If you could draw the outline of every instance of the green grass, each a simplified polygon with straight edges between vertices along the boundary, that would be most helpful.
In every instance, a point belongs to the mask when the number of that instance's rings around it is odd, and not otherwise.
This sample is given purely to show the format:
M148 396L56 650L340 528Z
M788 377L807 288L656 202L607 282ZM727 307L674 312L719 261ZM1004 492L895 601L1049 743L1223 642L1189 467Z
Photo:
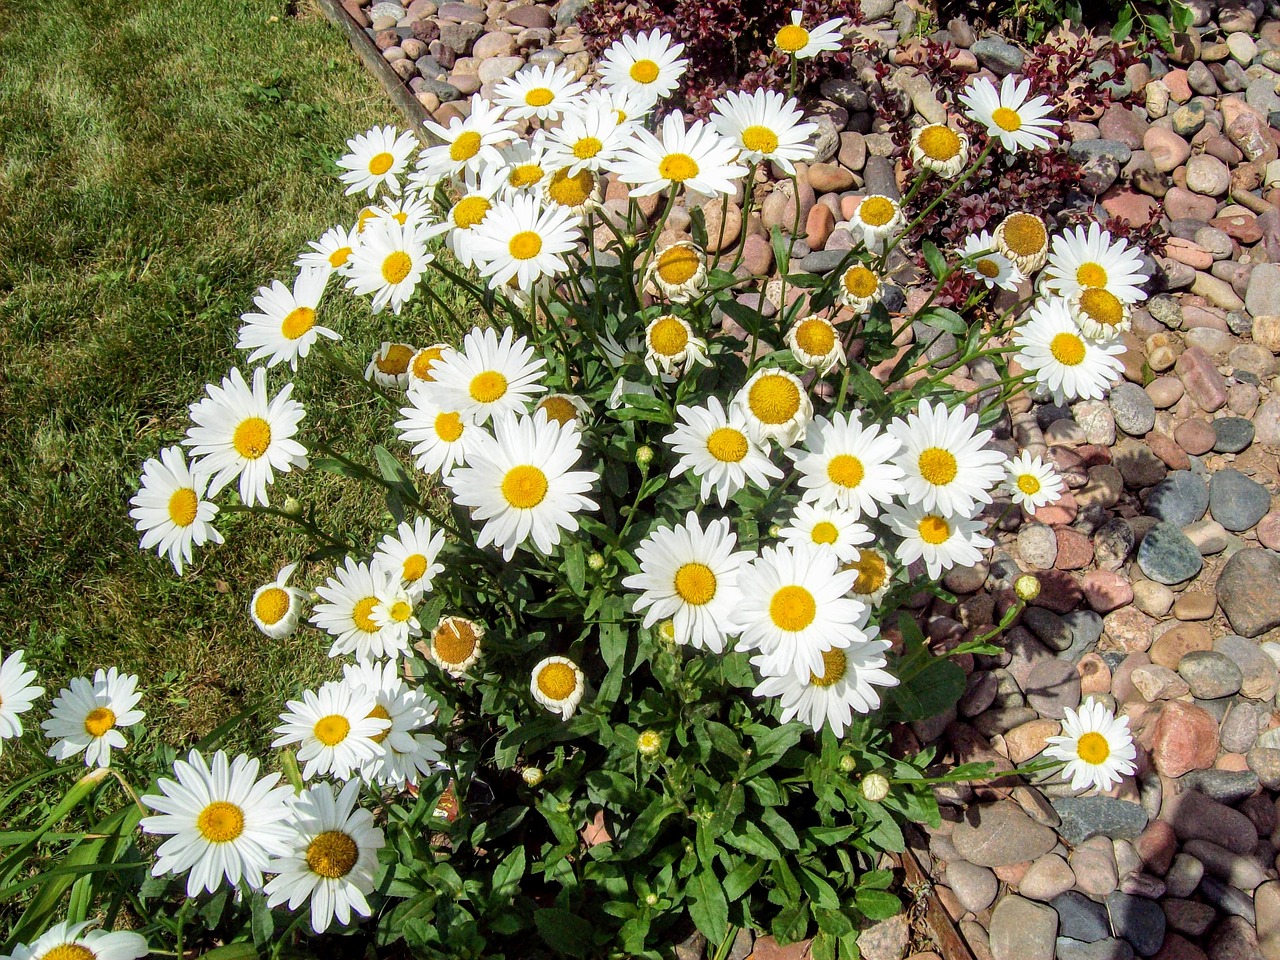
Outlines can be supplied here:
M249 623L246 606L253 589L307 551L304 539L273 521L224 515L218 524L228 543L198 554L196 565L179 579L166 560L140 550L127 511L144 460L182 437L188 405L246 356L235 348L236 330L257 286L278 278L291 283L297 252L334 222L353 222L360 198L344 197L332 163L347 137L377 123L402 123L337 31L305 5L296 16L280 0L114 0L110 3L51 0L38 4L0 4L0 423L0 651L25 646L49 693L29 717L27 743L39 748L38 727L57 688L71 676L111 665L140 674L150 733L181 748L254 702L267 704L257 719L232 736L231 744L261 747L286 695L337 673L321 634L305 629L286 642L265 639ZM334 376L312 355L297 386L309 417L353 455L390 438L391 410L375 407L362 387ZM291 494L321 505L327 524L368 544L384 520L381 503L315 471L278 481L271 502ZM321 317L344 334L353 357L363 358L384 338L428 344L433 324L422 303L403 317L375 316L333 287ZM35 763L33 753L9 746L0 760L0 782ZM314 585L325 569L312 565L300 579ZM288 373L276 368L269 382L277 390Z

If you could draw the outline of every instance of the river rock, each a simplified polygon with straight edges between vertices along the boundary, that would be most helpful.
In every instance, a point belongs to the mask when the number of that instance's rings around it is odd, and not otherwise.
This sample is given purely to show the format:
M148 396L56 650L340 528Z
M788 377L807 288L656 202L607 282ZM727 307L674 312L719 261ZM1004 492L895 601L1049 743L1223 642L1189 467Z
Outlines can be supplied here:
M1256 637L1280 624L1280 590L1276 586L1280 581L1280 557L1267 549L1254 548L1241 550L1233 555L1223 567L1216 584L1217 599L1235 632L1244 637Z
M1052 849L1058 840L1054 831L1034 821L1015 804L1008 801L998 801L994 803L971 806L966 810L964 820L956 826L952 834L952 841L960 855L972 863L988 867L997 867L1033 860Z
M1143 573L1152 580L1169 585L1189 580L1199 572L1203 564L1200 552L1178 527L1166 521L1160 521L1151 528L1139 546L1137 558Z
M1271 508L1271 495L1265 487L1233 468L1226 468L1214 474L1210 484L1210 510L1215 520L1228 530L1237 532L1249 529L1258 523Z

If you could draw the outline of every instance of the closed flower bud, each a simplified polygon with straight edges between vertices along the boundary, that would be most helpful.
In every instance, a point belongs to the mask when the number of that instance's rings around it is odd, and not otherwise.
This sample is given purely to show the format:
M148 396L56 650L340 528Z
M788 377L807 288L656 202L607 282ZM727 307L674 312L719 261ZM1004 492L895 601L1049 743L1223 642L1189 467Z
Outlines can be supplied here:
M853 772L856 767L856 759L851 755L846 754L840 758L840 768L842 772L849 773Z
M862 795L867 801L878 803L884 800L890 792L890 783L886 777L878 773L871 773L863 778L860 785Z
M636 449L635 456L636 463L641 467L646 467L652 462L654 455L653 449L647 445L641 445Z
M603 569L605 565L605 558L600 552L593 552L586 557L587 566L594 571L599 571Z
M294 497L290 496L285 499L282 510L286 514L290 516L301 516L303 509L301 501Z
M1041 591L1041 585L1039 579L1033 575L1027 574L1017 578L1014 585L1016 595L1024 602L1029 602L1037 598Z
M651 892L645 895L644 900L645 904L649 906L653 906L657 904L659 897L654 893Z
M541 768L537 767L526 767L522 772L522 777L527 785L531 787L536 787L544 780L544 774Z

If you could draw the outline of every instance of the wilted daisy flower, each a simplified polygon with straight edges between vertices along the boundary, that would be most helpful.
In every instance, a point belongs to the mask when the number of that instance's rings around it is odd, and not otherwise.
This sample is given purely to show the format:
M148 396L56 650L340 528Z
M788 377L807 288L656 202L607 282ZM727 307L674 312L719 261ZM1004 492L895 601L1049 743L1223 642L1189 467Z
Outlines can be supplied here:
M478 430L470 416L465 417L457 411L444 410L435 400L436 390L424 387L413 387L406 393L409 406L400 408L402 418L395 425L403 442L411 444L416 466L429 475L439 472L445 476L457 465L465 464L467 450L473 433Z
M502 150L502 167L485 168L486 172L491 169L497 169L504 175L500 195L507 199L524 192L535 192L542 188L555 166L546 160L547 145L546 131L539 129L529 139L515 139Z
M655 377L660 372L673 376L680 376L695 364L710 366L711 362L706 356L706 341L696 336L690 324L681 318L673 315L663 315L649 322L645 332L646 351L645 366Z
M855 236L860 232L867 250L877 254L883 250L886 240L904 225L905 221L899 203L889 197L881 195L868 195L859 203L851 219L847 222L846 229Z
M310 622L335 638L328 655L333 658L351 653L360 661L376 660L399 655L407 649L406 631L395 629L384 630L372 617L382 595L391 589L397 573L346 558L342 566L335 569L335 575L315 589L322 602L313 607Z
M307 241L311 250L300 254L294 264L301 269L310 268L320 269L329 273L333 272L344 273L358 238L356 232L341 225L336 225L327 230L318 241Z
M439 343L417 350L411 357L408 367L409 381L410 385L430 383L434 382L434 375L432 371L435 365L446 358L447 354L453 349L447 344Z
M1080 226L1053 237L1046 267L1042 278L1045 289L1065 297L1086 289L1102 289L1125 304L1141 301L1147 296L1142 286L1150 279L1143 271L1142 259L1124 238L1112 239L1110 232L1104 230L1094 221L1087 228Z
M373 381L386 388L405 389L410 381L409 367L416 350L409 344L384 341L372 356L365 370L365 379Z
M298 565L294 563L281 568L274 582L261 586L254 592L249 606L252 621L263 634L272 639L283 639L293 634L300 618L306 594L303 590L288 586L288 581Z
M738 586L742 598L731 613L731 624L742 632L737 648L746 650L759 649L762 668L775 675L790 673L801 679L824 669L822 653L865 641L865 632L856 625L866 606L847 595L856 576L839 570L834 555L808 547L765 547L758 558L739 571Z
M440 530L433 531L430 520L419 516L412 525L401 521L394 535L388 534L379 543L373 558L373 563L397 574L404 589L419 594L430 591L433 577L445 568L435 560L444 544L444 532Z
M275 280L271 287L260 287L253 303L263 312L242 314L241 318L244 323L239 332L238 349L254 351L247 357L250 363L266 358L268 369L286 361L296 371L298 358L306 358L318 335L335 341L342 339L336 332L326 327L316 325L316 310L325 288L330 270L326 268L304 267L296 278L292 293L281 281Z
M444 178L460 175L467 170L478 173L484 166L502 166L502 157L498 147L516 138L512 122L503 119L503 108L488 101L479 94L474 94L470 102L470 112L466 118L451 117L448 128L429 120L424 124L429 131L444 141L442 145L426 148L419 155L416 174L410 176L410 182L420 189L433 186Z
M348 264L347 285L358 296L373 294L371 312L378 313L388 306L398 315L404 304L412 295L426 268L435 257L426 250L426 232L422 224L403 225L392 219L380 219L368 225Z
M291 398L293 384L288 382L274 398L268 399L265 368L255 369L252 389L248 386L238 369L233 368L220 386L206 385L207 397L189 406L192 425L182 443L192 448L193 472L210 473L209 495L214 496L231 481L239 478L239 495L246 505L268 505L266 488L274 479L275 472L288 473L294 468L305 469L307 462L307 450L293 438L305 413L303 406Z
M808 315L796 321L783 338L796 360L803 366L816 370L823 377L837 367L846 363L846 355L838 332L831 322L817 315Z
M193 547L224 542L222 536L212 525L219 508L211 501L204 499L210 476L203 472L192 473L188 468L181 446L174 446L161 450L160 459L149 459L144 464L140 488L131 500L130 516L136 521L136 529L143 534L140 549L156 548L160 555L168 554L177 574L182 575L184 564L192 561Z
M730 406L745 418L748 431L754 441L762 446L775 441L784 449L791 447L803 438L808 423L813 414L812 403L798 377L778 368L762 368L754 374L734 397Z
M1083 288L1069 295L1066 300L1069 314L1087 338L1097 341L1109 341L1132 328L1129 305L1104 288Z
M1046 264L1049 248L1049 235L1043 221L1034 215L1022 212L1015 212L1006 217L997 227L992 237L995 249L1006 256L1023 274L1028 276Z
M568 721L574 714L585 692L585 680L582 670L572 661L562 656L553 656L542 659L531 671L530 690L535 700L552 713L559 713L562 719Z
M1058 500L1065 486L1055 470L1039 457L1025 451L1006 463L1006 469L1008 476L1005 485L1014 502L1031 514L1039 507Z
M812 58L823 52L832 52L840 50L843 43L843 30L845 22L843 18L835 18L826 21L810 29L802 26L802 11L796 10L791 13L791 23L783 26L775 36L775 45L781 51L798 59Z
M912 161L917 168L932 172L946 179L955 179L968 163L969 139L962 133L944 124L931 124L912 131L910 145Z
M446 616L441 618L432 634L431 643L427 651L431 659L442 669L456 677L460 676L479 659L482 640L486 631L480 623L458 616Z
M399 676L395 660L378 664L344 664L344 679L349 685L365 688L374 695L376 703L370 715L389 721L391 727L371 738L381 747L381 752L361 768L361 776L371 782L400 786L417 783L420 775L428 775L440 758L445 745L432 734L420 732L421 728L434 724L439 705L420 690L413 689Z
M1074 400L1103 398L1111 385L1120 379L1124 367L1117 357L1127 349L1119 340L1096 342L1084 337L1072 319L1065 302L1060 298L1051 298L1036 305L1028 313L1027 320L1015 330L1014 344L1022 349L1015 358L1025 371L1048 389L1059 404Z
M909 504L905 506L890 505L884 515L890 528L903 539L897 550L897 557L904 566L923 558L929 577L936 580L951 566L970 566L982 560L982 550L992 546L994 542L980 533L985 527L985 522L979 519L970 519L963 515L947 514L939 508L926 508L919 504Z
M30 944L17 944L12 953L5 956L2 960L136 960L147 956L150 951L146 940L142 935L129 931L110 932L99 930L89 930L91 922L74 923L63 921L54 925Z
M1052 109L1046 97L1038 96L1028 99L1030 80L1023 78L1020 82L1012 75L1005 75L998 92L992 81L984 77L971 81L958 98L964 104L971 119L986 126L989 136L999 139L1005 150L1016 153L1019 149L1035 150L1048 148L1050 140L1057 140L1057 135L1053 130L1060 122L1051 115Z
M889 557L880 549L869 547L863 547L858 550L858 557L851 562L842 565L841 570L856 572L857 577L850 591L852 595L870 606L877 605L889 588L892 572Z
M35 700L44 694L44 688L32 685L38 676L34 670L29 670L24 662L24 650L16 650L0 663L0 753L4 740L18 737L23 734L23 725L19 715L30 710Z
M1104 705L1089 696L1078 711L1065 707L1062 735L1048 737L1044 757L1065 761L1064 776L1070 777L1072 791L1094 786L1106 790L1120 782L1122 777L1134 774L1136 753L1127 717L1115 717Z
M884 295L884 286L878 274L860 263L855 263L847 268L842 275L838 290L840 302L857 313L863 313L869 310L872 305L881 301Z
M302 700L288 700L286 711L279 715L283 722L272 731L281 735L271 743L274 749L299 743L297 759L305 764L301 774L305 780L330 775L340 780L346 780L365 763L380 754L380 748L373 738L390 728L389 720L373 715L376 702L374 695L364 687L353 687L344 681L325 683L318 691L304 690Z
M610 105L592 103L565 114L558 128L549 131L547 135L547 161L553 168L564 169L570 177L583 169L594 171L607 170L620 149L629 142L632 124L624 125L619 121L617 111Z
M557 276L566 272L569 268L561 255L573 251L582 235L573 212L562 207L545 206L534 196L517 196L509 200L499 201L490 216L472 229L471 250L482 276L489 278L491 287L496 289L513 280L520 289L527 289L543 275Z
M748 435L746 415L731 408L727 412L717 397L709 396L705 407L676 406L676 428L663 439L680 458L670 474L674 478L688 471L701 480L700 497L705 502L714 491L722 507L749 481L766 490L772 480L782 479L783 473Z
M572 73L556 64L547 64L541 67L529 64L512 76L502 81L495 87L495 103L504 109L506 118L512 120L537 117L541 121L558 120L566 111L573 109L579 96L586 88L586 84L575 79Z
M903 444L896 461L903 470L906 501L931 510L935 505L944 514L969 514L976 504L993 502L989 490L1003 479L1005 454L985 447L992 437L991 431L976 432L979 422L977 414L967 415L963 406L950 410L941 402L932 405L927 399L921 402L918 412L892 421L887 430Z
M740 148L742 158L753 163L774 162L788 175L795 175L794 162L811 162L815 156L814 148L809 142L818 127L816 123L805 121L796 101L775 91L758 90L749 94L731 91L711 103L716 112L709 118L716 131Z
M318 783L291 800L290 834L287 851L269 862L267 871L276 875L265 887L269 908L286 904L292 912L309 900L311 929L321 934L335 921L344 926L350 924L353 913L367 918L372 913L366 897L374 888L374 874L378 864L377 853L385 844L383 832L375 826L371 812L356 806L361 786L359 780L350 780L335 797L333 785Z
M685 45L672 42L670 36L654 28L649 34L625 35L606 49L597 68L604 84L620 91L638 94L655 101L672 94L686 68L687 61L680 58Z
M673 527L659 526L637 546L635 554L641 572L624 578L623 585L642 594L635 601L635 612L645 611L643 626L649 628L664 620L672 619L675 642L721 653L726 639L733 631L729 621L731 613L740 598L736 586L738 572L753 556L747 551L734 551L737 541L726 517L710 521L704 531L695 512L689 511L684 524Z
M380 186L384 186L394 195L398 195L401 189L399 175L405 172L409 158L418 143L410 132L399 132L390 125L373 128L346 141L349 152L337 161L337 165L345 171L339 179L348 186L347 195L363 191L370 197L374 196Z
M510 327L503 329L500 342L493 328L472 328L465 338L462 350L454 352L433 368L436 384L428 393L434 402L480 424L499 414L525 412L529 401L547 389L540 381L546 361L534 355L534 350L523 336L517 338Z
M787 526L783 527L780 533L781 540L790 547L808 546L816 549L819 553L828 552L843 563L852 561L859 553L857 545L870 542L874 539L870 530L858 521L860 513L832 505L819 507L801 501L795 507Z
M969 235L959 252L960 257L968 262L964 264L964 270L972 276L984 283L988 289L996 287L1008 291L1015 291L1024 278L1022 273L1009 258L998 251L994 240L989 232L984 230L976 234Z
M683 114L677 109L663 119L660 138L644 129L637 129L631 142L614 163L614 170L622 182L636 185L631 191L633 198L663 191L672 186L680 186L706 196L735 193L734 181L746 176L747 168L736 162L738 148L703 121L695 120L687 126Z
M189 872L186 888L188 896L197 897L202 891L215 892L224 882L235 888L243 877L251 889L261 889L269 857L286 855L290 836L288 799L294 794L291 786L276 786L281 774L273 773L256 780L260 761L241 754L231 761L223 750L214 754L211 765L198 750L192 750L187 761L177 760L173 768L177 781L161 777L158 784L161 795L142 796L141 803L159 813L141 820L140 825L145 833L171 836L158 848L152 875Z
M857 516L877 517L881 508L906 491L903 484L904 470L893 461L901 449L901 442L874 423L864 426L857 411L848 413L835 413L830 421L823 417L815 418L806 434L806 451L794 455L803 499L818 506L835 505L851 511Z
M446 480L458 505L472 509L473 519L484 522L477 542L480 548L492 543L502 551L504 560L510 561L517 547L531 540L538 550L547 555L560 541L562 530L578 530L577 512L597 509L597 504L585 495L600 476L593 471L572 471L581 456L577 427L562 426L539 413L532 417L503 415L493 421L494 437L479 433L474 447L468 451L468 465L454 470Z
M674 303L686 303L704 289L707 275L706 258L701 249L690 240L681 240L667 245L659 250L646 269L645 292L658 295Z
M580 397L574 395L561 393L547 395L541 399L535 407L535 411L542 411L549 421L553 421L563 426L579 424L582 418L590 416L591 410L587 402Z

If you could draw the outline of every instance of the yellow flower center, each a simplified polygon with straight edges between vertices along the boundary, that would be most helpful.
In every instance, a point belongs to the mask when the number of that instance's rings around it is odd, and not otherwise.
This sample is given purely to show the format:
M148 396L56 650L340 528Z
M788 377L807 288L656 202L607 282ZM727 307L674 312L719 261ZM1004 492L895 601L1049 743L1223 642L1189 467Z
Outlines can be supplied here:
M1021 257L1033 256L1043 250L1048 241L1047 231L1042 221L1033 215L1024 213L1013 213L1001 225L1002 238L1006 247L1014 254Z
M198 510L198 499L194 490L190 488L179 488L173 492L168 503L168 513L171 520L176 526L187 527L195 521Z
M641 754L648 755L656 754L662 748L662 738L656 731L650 730L645 730L637 737L637 749Z
M890 199L880 196L872 196L862 200L857 209L859 217L864 224L874 227L881 227L892 221L897 212L897 207Z
M380 372L389 376L399 376L407 372L414 352L411 347L403 344L390 344L383 353L376 358L375 365Z
M384 260L381 269L382 276L387 283L392 285L401 283L410 273L412 269L412 259L406 252L398 250L388 255Z
M291 596L286 590L277 586L273 586L260 592L254 603L254 612L258 619L268 626L273 626L281 621L289 611L291 606Z
M847 660L845 652L837 647L822 652L824 671L821 677L811 672L810 677L810 685L821 687L830 687L843 678L847 665Z
M491 404L502 398L508 390L508 382L506 377L498 371L488 370L476 375L471 381L469 387L469 394L474 401L484 404Z
M510 506L519 509L531 509L537 506L545 499L549 485L546 474L534 465L518 465L507 471L502 480L501 489L503 496Z
M654 352L663 356L672 357L679 355L687 346L689 338L685 325L677 318L672 315L658 319L649 330L649 343Z
M958 156L961 150L961 139L950 127L939 124L933 124L922 129L917 140L920 149L925 156L934 161L943 162L951 160Z
M1106 738L1100 733L1091 731L1082 735L1077 742L1077 752L1081 760L1087 763L1096 765L1105 762L1111 753L1110 746Z
M602 143L597 137L588 136L580 139L574 144L573 151L575 157L580 160L585 160L593 158L600 152L603 147Z
M392 720L389 712L380 704L375 704L374 708L367 714L366 719L373 719ZM382 743L391 732L391 728L388 727L369 737L376 743Z
M1082 363L1085 357L1085 348L1082 338L1074 334L1063 332L1054 336L1050 344L1050 351L1055 360L1066 366L1076 366Z
M353 609L352 618L356 627L365 633L377 633L380 628L373 620L371 614L378 601L376 597L366 597L357 602Z
M1080 310L1095 322L1108 327L1113 327L1125 322L1125 306L1113 293L1099 287L1089 287L1081 291L1078 301Z
M373 156L370 160L368 166L369 172L376 176L381 176L387 173L391 168L396 160L390 152L382 152Z
M392 218L402 225L406 224L408 219L408 215L405 211L400 211L392 214Z
M986 258L978 260L974 264L974 269L983 276L989 279L995 279L999 276L1000 270L999 265L991 259Z
M525 103L529 106L537 108L543 107L549 105L555 98L555 94L551 89L544 87L537 87L529 90L525 96Z
M549 419L564 425L576 420L578 411L570 400L562 396L554 395L543 399L538 405L538 408L544 411Z
M659 254L657 264L657 274L668 285L677 286L690 280L697 272L701 264L701 257L697 250L685 245L672 245Z
M484 220L491 208L489 200L481 196L469 196L459 201L454 207L451 217L456 227L460 229L468 229L480 223Z
M450 157L452 161L459 163L469 160L475 156L480 150L482 143L480 134L474 131L465 131L454 140L450 147Z
M718 461L728 463L738 463L744 459L748 451L748 442L746 436L738 429L727 427L721 427L713 431L709 436L707 442L707 451Z
M561 701L567 698L575 691L577 684L576 674L572 667L567 664L558 662L553 662L544 666L538 674L537 685L540 691L548 698L554 701Z
M829 461L827 469L828 479L833 483L847 489L857 488L862 482L865 476L865 468L860 459L850 454L838 454Z
M424 348L416 353L412 359L412 376L420 381L433 382L434 378L430 372L435 362L441 360L443 355L443 348L436 346Z
M41 954L37 960L96 960L97 954L89 948L80 943L63 943Z
M1105 287L1107 283L1108 277L1106 269L1095 261L1082 264L1077 270L1076 278L1080 286L1088 288Z
M405 559L402 565L402 580L407 583L414 583L423 577L426 572L428 565L427 558L421 554L412 554Z
M509 253L513 258L523 261L529 260L537 256L541 251L543 244L542 238L534 231L522 231L515 234L509 242Z
M1009 132L1014 132L1019 130L1023 124L1020 116L1017 112L1010 108L1001 106L995 109L992 114L992 121L1003 130Z
M811 539L816 544L830 545L836 543L838 538L839 532L837 527L829 521L820 521L813 526L811 533Z
M796 416L800 408L800 392L796 385L786 377L775 374L767 374L757 379L748 392L748 408L763 424L776 425L787 423Z
M344 741L350 733L351 725L347 718L339 714L332 714L323 717L316 721L313 728L313 733L316 739L325 746L332 747Z
M409 620L413 612L413 606L404 600L397 600L390 608L388 612L392 620L398 623L403 623Z
M679 597L688 604L699 606L709 603L716 595L717 580L713 571L704 564L693 562L682 565L677 571L674 578L674 588Z
M675 183L681 183L698 175L699 167L693 157L683 153L669 153L659 163L658 171L660 176Z
M856 265L846 271L842 280L845 289L850 296L862 299L869 298L875 294L879 286L879 280L874 272L864 266Z
M770 617L775 626L782 630L796 632L804 630L814 621L816 614L816 600L810 590L798 585L789 585L776 590L770 602Z
M921 538L924 542L937 546L947 541L951 535L951 531L948 521L939 515L931 514L921 518L918 523L918 531Z
M329 255L328 260L331 266L336 269L345 265L353 252L353 248L349 246L343 246L337 248Z
M657 80L660 71L657 63L650 59L641 59L634 62L629 71L630 79L641 84L649 84Z
M788 24L780 29L775 38L776 47L789 54L793 54L802 49L808 44L810 35L806 29L796 24Z
M958 471L958 463L956 457L950 452L944 449L936 447L930 447L923 451L918 458L918 465L922 478L932 484L942 486L952 483L956 478Z
M342 831L333 830L320 833L309 843L305 857L308 866L312 872L329 879L337 879L346 876L354 867L358 859L358 846L350 836Z
M584 167L576 175L569 176L566 168L555 173L547 190L550 199L561 206L576 208L587 202L591 195L595 185L595 181L590 171Z
M441 441L448 443L456 442L462 435L464 428L459 412L442 412L437 415L434 424L434 430Z
M282 320L281 331L283 336L290 340L295 340L303 336L314 326L316 319L316 311L309 307L302 306L294 309Z
M807 354L814 356L824 357L834 349L836 342L836 335L834 327L828 322L820 318L812 317L801 321L796 328L795 339L797 346Z
M857 561L848 565L845 569L857 570L858 575L851 589L853 593L861 595L869 595L880 589L885 583L887 579L887 566L883 557L873 550L861 550Z
M513 187L520 189L535 185L543 179L544 172L541 166L533 163L519 165L513 168L508 177L508 183Z
M763 154L769 154L778 149L779 139L775 132L767 127L760 125L751 125L742 130L741 139L746 150Z
M433 651L437 659L446 664L459 664L469 659L475 651L479 637L471 621L456 617L451 617L441 622L433 634L432 641Z
M212 843L222 843L234 841L243 833L245 825L244 811L237 805L226 801L216 800L204 807L197 818L197 828L205 839Z
M96 707L87 714L84 721L84 729L91 736L95 738L101 737L115 726L116 715L109 707Z
M233 447L240 456L246 459L255 460L263 456L271 444L272 434L271 428L266 420L256 416L241 420L233 435Z

